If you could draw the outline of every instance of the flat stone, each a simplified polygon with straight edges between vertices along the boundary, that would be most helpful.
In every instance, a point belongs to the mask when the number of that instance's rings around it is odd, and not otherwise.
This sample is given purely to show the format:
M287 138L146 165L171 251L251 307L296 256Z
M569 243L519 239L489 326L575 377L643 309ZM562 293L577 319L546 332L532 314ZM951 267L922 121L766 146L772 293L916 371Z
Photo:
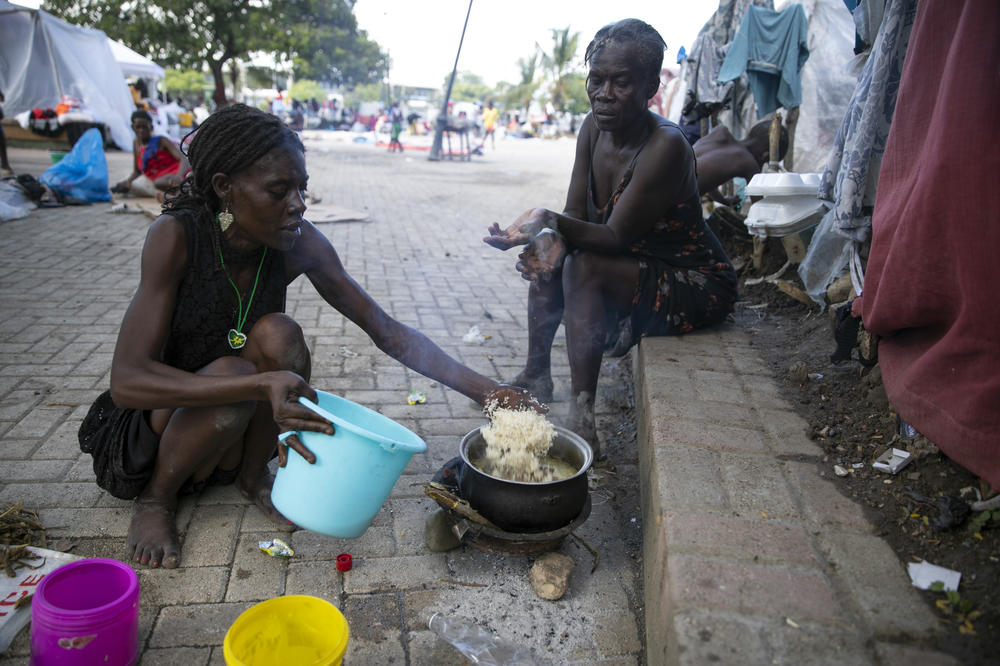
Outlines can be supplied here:
M561 553L551 552L542 555L536 559L530 570L530 579L532 587L538 596L547 600L558 600L564 595L568 586L570 577L576 564L573 559Z

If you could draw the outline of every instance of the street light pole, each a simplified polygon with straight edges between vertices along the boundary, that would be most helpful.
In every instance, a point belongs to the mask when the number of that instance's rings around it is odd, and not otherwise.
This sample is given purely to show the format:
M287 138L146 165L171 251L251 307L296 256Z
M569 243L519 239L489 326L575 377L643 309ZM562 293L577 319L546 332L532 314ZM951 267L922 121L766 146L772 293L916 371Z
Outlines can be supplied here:
M453 85L456 76L457 66L472 5L473 0L469 0L469 4L452 72L450 77L441 111L436 121L435 134L433 143L430 151L428 155L428 160L433 161L439 161L441 158L442 137L447 117L448 106Z

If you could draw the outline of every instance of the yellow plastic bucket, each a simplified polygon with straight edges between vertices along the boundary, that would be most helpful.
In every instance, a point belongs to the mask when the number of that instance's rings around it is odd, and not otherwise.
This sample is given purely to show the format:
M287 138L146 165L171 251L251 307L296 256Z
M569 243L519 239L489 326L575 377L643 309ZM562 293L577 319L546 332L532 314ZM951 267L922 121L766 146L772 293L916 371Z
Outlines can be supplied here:
M257 604L242 613L227 631L224 641L224 658L227 666L249 666L285 664L301 666L335 666L341 664L349 640L349 626L342 613L334 606L323 599L306 595L291 595L274 598Z

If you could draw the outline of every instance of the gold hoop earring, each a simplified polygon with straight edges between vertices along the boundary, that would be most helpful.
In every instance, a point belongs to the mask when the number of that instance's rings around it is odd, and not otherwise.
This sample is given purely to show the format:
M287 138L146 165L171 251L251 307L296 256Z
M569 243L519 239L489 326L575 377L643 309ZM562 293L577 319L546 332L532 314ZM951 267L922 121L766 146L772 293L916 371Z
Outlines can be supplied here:
M222 232L227 231L234 221L234 216L229 210L228 203L225 210L217 214L217 221Z

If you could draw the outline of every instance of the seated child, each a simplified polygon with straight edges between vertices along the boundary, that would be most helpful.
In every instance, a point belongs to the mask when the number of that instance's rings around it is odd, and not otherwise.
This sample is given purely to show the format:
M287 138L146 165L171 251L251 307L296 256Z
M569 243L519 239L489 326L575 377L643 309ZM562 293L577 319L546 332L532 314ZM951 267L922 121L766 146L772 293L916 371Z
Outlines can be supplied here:
M133 142L134 167L131 175L113 187L112 191L116 193L131 193L136 196L155 197L162 199L162 193L180 184L190 167L187 159L176 145L167 137L152 134L152 118L148 111L137 110L131 116L133 130L136 136Z

